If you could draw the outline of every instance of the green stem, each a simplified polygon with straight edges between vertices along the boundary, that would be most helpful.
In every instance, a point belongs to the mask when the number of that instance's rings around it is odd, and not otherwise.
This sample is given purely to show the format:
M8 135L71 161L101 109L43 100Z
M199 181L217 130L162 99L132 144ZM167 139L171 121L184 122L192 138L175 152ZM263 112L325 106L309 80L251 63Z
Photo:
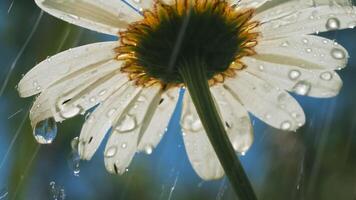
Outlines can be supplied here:
M229 180L236 194L240 200L257 200L257 198L246 174L236 154L225 130L225 128L220 118L210 91L207 79L205 65L199 64L199 63L193 66L185 65L180 67L180 75L182 76L196 109L202 123L205 129L209 139Z

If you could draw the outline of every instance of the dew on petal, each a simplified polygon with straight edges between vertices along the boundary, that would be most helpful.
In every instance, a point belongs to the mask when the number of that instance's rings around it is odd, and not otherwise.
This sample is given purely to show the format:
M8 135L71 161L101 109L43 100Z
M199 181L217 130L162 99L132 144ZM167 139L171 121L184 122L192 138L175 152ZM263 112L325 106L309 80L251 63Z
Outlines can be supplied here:
M282 121L280 128L283 130L290 130L292 125L290 121L284 121L283 123Z
M150 144L146 145L144 149L145 153L149 155L152 154L153 150L153 149L152 145L148 145Z
M334 48L331 50L331 54L334 59L341 60L345 58L346 56L344 51L340 49L336 48Z
M288 73L290 74L288 75L291 80L295 80L299 78L301 76L301 72L298 70L292 70Z
M33 133L38 143L43 144L51 144L55 138L57 134L57 126L54 118L49 118L37 123L34 129Z
M119 121L119 125L115 127L115 131L116 129L117 131L122 133L127 132L134 130L137 126L137 122L136 117L129 115L125 115L125 116L121 121L120 123Z
M326 23L326 29L330 31L331 30L338 30L340 27L340 23L339 19L335 18L336 17L332 17L328 19Z
M105 157L110 158L115 156L117 152L117 147L115 146L111 146L113 147L110 147L106 150L105 155Z
M297 94L302 95L306 95L310 92L311 88L311 84L307 81L299 81L299 83L298 81L294 87L293 86L293 91Z
M320 77L322 80L329 81L333 78L333 76L331 72L324 72L320 74Z
M194 117L193 115L189 114L188 114L184 116L183 119L182 127L187 130L189 130L195 132L200 131L203 127L200 120L199 119Z
M61 116L66 119L71 118L79 114L83 111L81 107L77 106L72 106L68 107L64 107L60 112Z

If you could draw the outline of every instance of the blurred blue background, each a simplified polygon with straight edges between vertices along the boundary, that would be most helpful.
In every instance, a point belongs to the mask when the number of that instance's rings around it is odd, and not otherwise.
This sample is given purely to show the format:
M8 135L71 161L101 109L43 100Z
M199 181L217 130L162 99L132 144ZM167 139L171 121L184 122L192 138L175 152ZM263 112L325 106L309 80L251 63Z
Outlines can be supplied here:
M30 200L61 199L64 195L66 199L121 199L169 200L198 199L236 199L226 178L218 181L204 182L196 175L189 163L183 144L179 123L181 107L179 103L164 138L152 155L138 154L124 175L114 176L106 172L103 161L102 148L90 162L81 162L79 177L73 173L70 141L78 136L85 117L80 116L58 125L59 133L53 145L39 146L34 140L27 113L34 99L23 99L19 97L15 88L22 75L46 57L72 47L99 41L112 40L117 39L76 27L61 21L41 12L33 1L23 0L8 1L4 0L0 3L0 148L0 199L21 199ZM329 200L333 199L352 200L356 199L356 140L355 136L356 116L356 29L321 34L337 41L345 47L351 55L348 67L339 72L345 84L338 97L327 99L317 99L295 96L307 113L307 124L295 133L287 133L270 128L257 119L252 118L255 131L255 142L246 155L240 158L260 199L270 200L305 199Z

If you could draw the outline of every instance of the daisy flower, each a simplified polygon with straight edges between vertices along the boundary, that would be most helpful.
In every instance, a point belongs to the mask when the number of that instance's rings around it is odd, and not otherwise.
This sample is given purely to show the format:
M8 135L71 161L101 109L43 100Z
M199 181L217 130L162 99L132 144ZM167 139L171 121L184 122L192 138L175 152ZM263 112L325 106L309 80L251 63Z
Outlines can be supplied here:
M318 36L313 33L350 28L356 26L356 12L353 7L340 4L308 3L296 0L263 7L268 0L125 0L35 0L36 4L47 13L73 24L106 34L120 36L118 41L94 43L68 50L48 58L36 66L23 77L18 86L21 98L39 94L30 112L30 117L36 140L42 144L52 143L57 131L56 123L84 113L89 109L97 106L86 120L80 134L78 150L82 159L90 160L106 135L110 134L104 154L106 168L110 173L123 174L137 151L151 153L163 136L179 97L180 88L185 87L181 122L185 147L190 161L197 174L205 180L218 179L226 173L239 196L246 200L251 187L235 153L245 154L253 142L253 132L248 112L275 128L293 132L305 123L305 116L301 106L288 92L319 98L327 98L337 95L343 82L335 71L346 67L348 52L336 42Z

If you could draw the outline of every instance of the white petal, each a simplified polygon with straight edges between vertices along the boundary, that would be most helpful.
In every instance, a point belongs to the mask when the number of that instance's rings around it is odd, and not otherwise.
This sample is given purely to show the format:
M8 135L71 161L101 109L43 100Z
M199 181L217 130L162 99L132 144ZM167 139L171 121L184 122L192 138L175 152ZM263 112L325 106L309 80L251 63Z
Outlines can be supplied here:
M311 0L313 1L307 0L300 0L300 2L305 4L314 6L323 5L331 5L338 6L336 5L343 6L348 6L352 5L352 2L349 0L332 0L334 1L326 0Z
M219 110L222 120L225 125L226 130L231 143L236 151L243 154L249 149L253 142L253 130L248 113L244 107L231 95L229 91L228 91L220 85L221 86L217 86L211 87L211 91L213 95Z
M138 148L139 151L146 151L155 148L163 137L166 131L166 129L173 113L177 103L179 95L179 88L174 88L167 91L162 94L161 99L157 108L154 112L153 116L139 143Z
M141 90L142 89L133 85L130 81L129 83L121 87L110 96L110 97L97 107L85 122L81 130L79 148L78 146L79 153L82 159L90 160L99 146L106 134L112 126L116 123L119 118L121 114L131 103L134 100Z
M186 92L184 98L182 116L181 121L181 125L183 129L183 137L186 150L191 164L196 172L202 179L207 180L211 180L220 178L224 175L224 171L211 144L205 131L200 120L190 96L188 92Z
M112 35L118 35L119 30L127 27L129 23L136 21L142 18L142 16L136 10L124 3L124 1L116 0L103 0L105 1L89 0L34 0L40 8L52 15L56 17L79 26L96 31Z
M47 88L54 83L63 80L67 76L75 74L79 74L88 67L91 67L91 65L97 65L101 63L104 63L114 58L116 54L113 49L119 44L116 42L103 42L101 43L96 43L83 46L68 50L60 53L43 61L30 70L21 80L18 85L19 92L22 97L26 97L34 95L42 91Z
M294 131L305 123L305 116L303 111L297 101L286 92L266 82L259 78L244 71L240 71L237 77L233 79L227 79L225 82L225 86L246 108L249 111L257 117L273 127L289 131Z
M118 75L117 80L121 80L125 81L125 78L118 69L120 66L121 62L114 60L112 60L105 63L100 63L86 68L79 73L66 77L66 79L44 90L36 99L30 113L31 124L34 126L40 121L45 120L49 112L54 117L56 121L62 121L83 112L93 106L97 104L97 101L93 101L89 103L81 103L78 99L84 97L83 91L87 91L91 88L94 88L102 82L102 80L111 80L111 77ZM69 103L71 105L78 105L78 107L69 107L65 105ZM76 102L79 104L71 104L71 102ZM120 81L117 83L120 84ZM96 69L100 68L100 70Z
M310 70L303 68L291 65L274 63L261 60L250 57L246 57L241 60L248 66L246 69L247 71L272 84L278 87L289 91L298 93L301 95L305 95L313 97L319 97L324 98L336 96L339 92L342 85L342 81L338 74L331 70L322 70L314 69ZM304 90L300 87L304 85Z
M281 64L293 65L308 69L328 69L332 70L336 69L340 69L346 66L347 62L349 56L347 50L337 43L322 37L309 35L303 36L291 36L291 37L265 41L263 40L257 45L255 49L257 53L256 58L263 60Z
M268 39L284 37L294 35L309 34L341 29L352 28L356 25L356 11L354 7L348 6L332 6L324 5L315 7L311 5L303 4L295 1L293 2L285 3L257 14L254 19L261 22L260 30L262 33L264 39Z
M104 152L105 160L105 165L108 171L112 173L120 174L124 173L126 169L129 165L133 157L137 150L137 146L139 141L142 137L141 133L143 133L147 127L145 121L151 118L154 110L159 103L161 95L161 86L153 86L148 88L144 88L140 94L130 103L126 109L122 112L118 121L113 127L113 131L106 145L105 154Z
M237 4L238 7L245 8L257 8L261 6L268 1L270 0L240 0L242 1L234 0L229 0L229 3L232 4Z

